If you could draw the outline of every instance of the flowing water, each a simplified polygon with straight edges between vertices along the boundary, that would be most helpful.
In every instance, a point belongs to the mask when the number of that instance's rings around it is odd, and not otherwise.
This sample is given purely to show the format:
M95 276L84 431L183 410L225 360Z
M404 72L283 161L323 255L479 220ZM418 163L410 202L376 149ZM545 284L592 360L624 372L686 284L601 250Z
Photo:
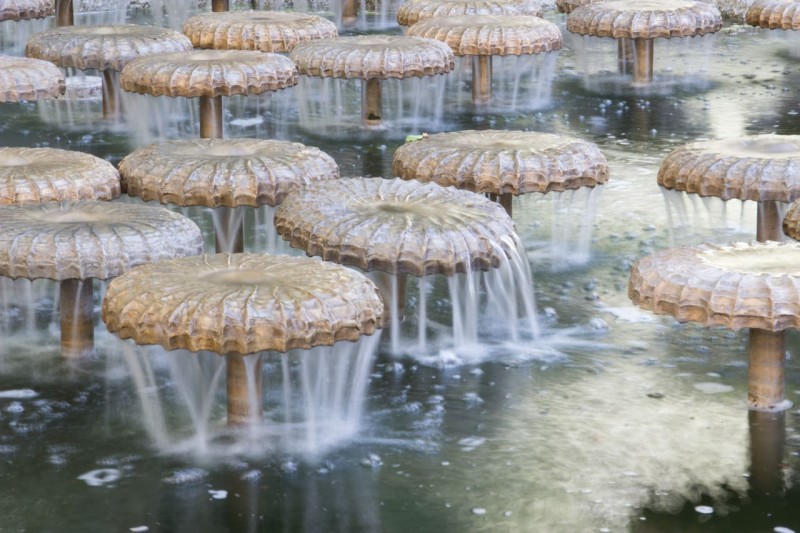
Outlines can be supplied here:
M746 334L682 324L632 308L625 292L630 265L639 256L674 244L753 239L756 219L754 205L662 195L656 184L657 167L670 148L697 139L767 133L800 134L800 71L790 53L800 36L727 25L715 38L655 46L657 90L633 92L613 79L617 49L612 41L565 38L565 47L554 60L553 85L542 90L534 79L496 93L503 98L484 111L469 105L468 72L447 81L444 91L422 85L421 122L391 116L384 130L340 136L297 119L306 110L323 113L325 102L295 103L304 88L288 89L270 97L226 99L227 134L301 141L324 149L338 161L343 175L389 176L393 151L413 126L431 132L458 129L523 129L575 135L597 142L610 162L611 178L601 193L531 195L514 200L514 216L535 283L538 334L503 344L491 336L510 327L489 311L470 319L493 345L488 357L464 358L450 352L424 353L414 335L404 340L403 356L392 355L389 335L383 334L376 359L336 352L264 356L266 430L248 439L224 431L222 360L211 354L168 353L158 348L138 348L95 328L96 352L80 360L64 360L59 353L54 283L2 281L0 368L0 531L555 531L799 531L800 409L781 416L753 417L746 411ZM94 100L67 125L32 104L0 105L0 145L55 147L88 151L115 161L153 138L186 136L196 127L194 102L167 101L171 109L136 110L127 126L101 122L99 101ZM429 324L448 322L453 301L446 280L430 277L408 287L410 311L423 304ZM273 246L263 232L272 213L253 209L245 215L247 245ZM788 334L787 396L799 405L798 337ZM411 87L389 90L396 109L409 110ZM213 244L213 224L206 211L187 209L199 221ZM323 95L335 103L336 91L358 95L358 88L330 86ZM604 61L585 61L575 50L587 48ZM601 83L584 74L583 64L596 71ZM550 13L547 17L563 25L563 17ZM458 301L458 313L472 312Z

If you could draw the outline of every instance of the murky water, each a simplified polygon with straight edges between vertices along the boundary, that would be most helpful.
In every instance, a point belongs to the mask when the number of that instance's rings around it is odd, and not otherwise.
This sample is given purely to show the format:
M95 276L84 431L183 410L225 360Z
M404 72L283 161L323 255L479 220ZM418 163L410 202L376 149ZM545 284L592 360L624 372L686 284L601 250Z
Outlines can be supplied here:
M96 331L97 355L76 362L61 359L52 311L56 287L47 283L3 285L5 319L0 355L0 531L426 531L800 531L797 482L800 420L793 409L783 417L750 418L746 409L746 334L679 324L632 308L626 294L629 266L639 256L674 244L751 239L755 234L755 206L662 196L656 184L657 165L673 146L698 139L764 133L800 134L800 73L796 60L797 36L728 25L713 38L656 48L656 75L664 87L645 95L632 94L607 74L601 84L583 76L583 67L603 64L576 56L577 47L613 59L617 50L611 41L575 42L569 35L556 60L553 85L544 101L536 84L522 89L536 92L535 109L494 106L487 112L475 111L464 97L470 93L465 81L448 82L441 121L425 130L508 128L571 134L597 142L609 160L612 178L601 194L532 195L514 200L515 221L532 264L541 334L537 342L518 342L473 363L447 352L389 356L388 334L370 370L359 430L311 454L291 443L244 450L231 447L229 457L162 445L144 419L131 352L146 362L152 377L142 391L162 399L164 425L179 433L190 403L173 369L175 355L156 348L141 350L108 335L100 323ZM269 98L228 99L228 134L297 140L322 148L336 159L345 175L389 175L393 151L414 123L407 120L370 134L322 135L299 123L291 89ZM96 101L86 106L92 122L58 123L34 104L0 105L0 145L47 146L87 151L117 161L144 141L125 127L103 125ZM303 373L302 355L266 357L267 415L279 420L287 396L280 372ZM446 282L428 280L429 319L447 320ZM797 364L787 361L788 397L800 405ZM213 381L214 357L196 363L197 380ZM179 115L160 132L166 136L186 135ZM210 234L211 222L206 212L190 211ZM800 343L793 332L787 340L790 353L800 353ZM222 401L211 409L220 421ZM563 17L550 13L547 17L563 25ZM266 239L250 232L250 243Z

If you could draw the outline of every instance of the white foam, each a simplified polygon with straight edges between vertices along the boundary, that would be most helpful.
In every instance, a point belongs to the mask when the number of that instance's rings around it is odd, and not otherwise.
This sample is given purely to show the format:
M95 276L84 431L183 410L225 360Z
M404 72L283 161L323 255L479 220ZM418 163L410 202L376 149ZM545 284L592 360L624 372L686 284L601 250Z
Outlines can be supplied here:
M121 471L117 469L107 468L90 471L77 477L88 485L94 487L98 487L111 484L117 481L121 478Z
M16 389L12 390L0 391L0 399L28 399L37 397L40 394L31 389Z

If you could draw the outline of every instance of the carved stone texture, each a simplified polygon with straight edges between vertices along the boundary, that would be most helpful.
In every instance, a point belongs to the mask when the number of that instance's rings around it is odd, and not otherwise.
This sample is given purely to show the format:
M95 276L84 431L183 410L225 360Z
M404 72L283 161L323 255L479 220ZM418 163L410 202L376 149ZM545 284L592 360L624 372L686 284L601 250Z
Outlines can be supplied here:
M446 17L464 15L486 15L499 14L516 15L520 14L536 16L542 16L542 9L541 2L534 0L408 0L399 7L397 14L397 22L403 26L409 26L422 20L437 17Z
M219 254L168 260L139 267L112 281L109 285L103 302L102 317L110 331L118 333L121 338L131 338L138 344L159 344L167 349L208 350L221 354L238 353L242 355L264 351L278 351L332 344L340 340L356 340L359 336L372 334L382 323L383 303L376 287L362 273L316 259L256 254Z
M581 6L587 5L602 0L556 0L556 7L559 12L568 14L575 9Z
M46 278L57 280L98 278L105 279L117 276L135 266L178 256L197 255L203 252L203 238L196 224L184 216L159 207L109 202L82 201L19 206L15 205L0 206L0 276L29 279Z
M278 205L288 193L316 181L339 178L339 169L332 157L316 148L293 142L252 139L196 139L164 142L139 149L124 158L119 165L121 175L128 194L148 201L152 200L179 205L199 205L211 207Z
M356 267L366 271L379 270L394 274L408 273L417 276L436 274L450 275L471 270L487 270L498 265L512 245L516 236L513 222L500 205L474 193L398 179L386 180L379 178L346 178L317 184L289 195L277 209L274 220L278 233L294 247L329 261Z
M0 56L0 103L54 98L64 94L66 86L64 77L60 69L51 63L35 59L5 56Z
M800 201L796 201L791 204L784 217L782 222L782 226L784 234L796 240L800 240Z
M800 197L800 135L782 135L766 134L754 136L691 143L674 149L663 161L658 174L658 184L666 188L698 194L702 196L712 196L727 200L732 198L743 200L790 202Z
M771 29L794 30L800 30L800 0L756 0L750 7L746 14L746 20L747 24L754 26Z
M247 11L243 12L224 12L202 14L190 18L183 26L183 33L189 37L195 48L247 50L258 50L264 52L288 52L301 42L312 40L338 37L337 26L332 22L317 15L301 13L266 11Z
M671 315L682 322L693 321L709 326L724 326L731 329L754 328L771 331L800 327L800 243L738 243L723 245L704 244L696 247L678 248L658 252L640 259L633 265L627 293L635 305L659 314Z
M188 38L175 30L150 26L132 25L113 25L109 26L67 26L59 27L33 35L27 43L25 52L26 56L49 61L60 67L72 67L84 70L89 69L121 71L126 64L135 58L152 54L192 50L192 45Z
M295 63L300 73L307 76L345 78L378 79L420 77L450 72L454 67L454 55L448 46L436 40L415 37L380 35L357 36L305 42L300 44L293 49L289 56Z
M32 148L0 147L0 205L11 204L32 204L84 200L111 200L120 196L120 175L111 163L86 153L49 148Z
M535 16L519 15L486 15L482 16L463 16L441 17L423 20L409 27L406 34L410 36L432 38L443 42L448 45L456 56L473 55L509 55L536 54L560 49L562 45L562 37L557 25Z
M42 18L54 14L54 0L0 0L0 22L9 20L16 21L30 19Z
M451 186L476 192L500 194L511 193L516 195L535 192L542 193L602 185L608 180L608 166L605 158L596 145L590 142L564 136L534 132L504 131L468 131L435 134L428 137L401 145L395 152L393 162L393 174L407 180L432 181L443 186Z
M122 88L127 91L156 96L210 97L255 94L287 88L297 84L297 70L290 59L277 54L248 51L203 50L198 51L163 54L142 57L131 62L123 70L120 81Z
M567 19L567 30L582 35L601 37L646 39L697 36L718 31L722 25L722 18L719 9L710 3L691 0L606 0L579 7L570 13Z

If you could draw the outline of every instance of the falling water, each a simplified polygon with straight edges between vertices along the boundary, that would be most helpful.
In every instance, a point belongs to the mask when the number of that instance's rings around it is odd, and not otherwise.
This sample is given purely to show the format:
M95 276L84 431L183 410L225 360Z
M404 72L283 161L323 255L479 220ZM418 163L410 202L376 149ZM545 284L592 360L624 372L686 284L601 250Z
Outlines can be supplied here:
M668 217L668 232L671 246L684 245L700 241L725 242L736 240L754 240L756 236L756 203L734 199L725 201L715 197L701 197L696 194L688 194L681 191L669 190L661 188Z

